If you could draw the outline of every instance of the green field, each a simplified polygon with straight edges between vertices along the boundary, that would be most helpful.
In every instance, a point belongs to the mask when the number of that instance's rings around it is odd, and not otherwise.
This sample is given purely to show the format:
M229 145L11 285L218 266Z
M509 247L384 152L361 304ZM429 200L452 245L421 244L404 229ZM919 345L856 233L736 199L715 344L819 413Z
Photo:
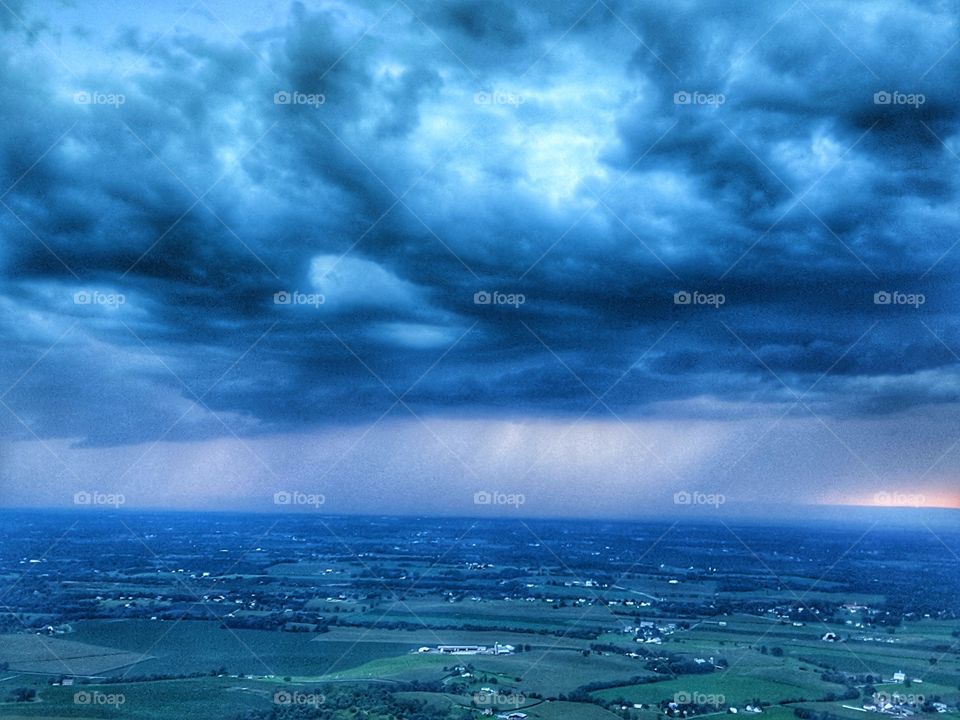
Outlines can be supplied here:
M718 712L757 701L767 704L764 720L790 720L797 706L856 720L863 720L864 713L823 698L845 692L844 686L823 680L822 673L837 670L887 677L901 670L912 680L910 692L956 705L960 700L960 654L943 651L954 643L954 624L929 620L903 624L891 632L861 631L851 626L808 622L797 625L764 615L741 614L690 621L680 617L657 617L656 624L676 623L677 629L653 645L634 642L632 635L617 630L649 611L624 605L555 608L542 601L449 601L413 596L398 604L386 600L354 604L349 616L432 625L419 629L334 626L322 633L222 628L217 621L96 620L70 623L67 634L51 637L23 634L0 636L0 661L8 668L0 683L0 718L124 718L171 720L189 717L229 718L252 708L270 708L272 693L278 686L304 689L330 683L358 683L403 688L403 683L431 683L450 692L400 692L442 711L469 712L471 699L482 687L495 687L498 692L522 694L527 700L522 709L531 720L561 718L600 720L626 713L641 720L663 718L657 704L680 697L703 696L718 698ZM636 652L654 657L714 658L716 671L673 677L646 669L649 657L627 657ZM443 644L488 644L509 643L527 650L511 655L445 655L415 652L419 647ZM49 685L50 676L119 676L122 682L59 687ZM122 693L122 708L73 702L76 692ZM564 702L565 695L590 684L606 686L589 692L592 699L617 711L595 704ZM35 688L38 700L29 704L8 702L14 687ZM560 628L606 628L595 640L564 636ZM824 642L825 627L841 635L842 642ZM874 683L879 690L890 691L906 687ZM955 712L936 715L937 719L956 720ZM341 605L318 597L315 605ZM590 650L593 643L601 643L603 651ZM175 678L192 673L203 677ZM860 699L845 703L859 707Z
M149 659L142 653L95 644L40 635L0 635L0 663L4 663L11 671L29 673L62 674L81 676L97 675L124 668Z

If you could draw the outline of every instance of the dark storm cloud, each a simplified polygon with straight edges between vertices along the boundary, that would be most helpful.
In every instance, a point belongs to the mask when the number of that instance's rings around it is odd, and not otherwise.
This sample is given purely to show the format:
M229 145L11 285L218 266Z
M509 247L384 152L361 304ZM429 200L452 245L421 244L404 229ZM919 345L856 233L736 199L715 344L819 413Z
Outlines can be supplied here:
M231 33L214 23L162 33L119 22L106 41L82 35L85 54L113 62L77 64L65 73L51 60L56 10L29 2L3 21L0 144L2 250L2 371L10 412L0 421L7 436L70 437L90 445L266 432L377 418L401 398L414 412L474 415L584 413L718 415L788 407L800 396L819 413L856 416L955 401L960 334L955 323L958 138L956 3L617 3L565 7L463 2L441 4L293 5L284 24ZM724 294L721 307L674 304L678 290ZM881 291L924 294L923 305L874 303ZM480 291L523 295L523 304L476 304ZM923 104L875 103L880 92L923 95ZM122 104L76 102L77 92L123 95ZM724 97L720 105L676 102L680 92ZM75 303L77 292L123 297L123 303ZM302 302L275 303L279 292L300 293ZM274 102L278 91L300 95L290 104Z

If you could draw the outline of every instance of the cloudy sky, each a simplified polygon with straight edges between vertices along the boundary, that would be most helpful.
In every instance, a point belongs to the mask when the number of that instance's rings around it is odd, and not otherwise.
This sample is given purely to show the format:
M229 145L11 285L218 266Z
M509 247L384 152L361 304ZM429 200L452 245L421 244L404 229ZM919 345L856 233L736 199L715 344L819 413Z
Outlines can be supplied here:
M122 494L127 507L275 509L275 492L322 495L324 511L616 516L675 511L719 495L728 510L762 507L789 513L798 503L960 506L960 328L958 324L960 117L960 4L954 0L870 1L791 0L511 2L484 0L245 3L2 0L0 9L0 506L73 506L76 492Z

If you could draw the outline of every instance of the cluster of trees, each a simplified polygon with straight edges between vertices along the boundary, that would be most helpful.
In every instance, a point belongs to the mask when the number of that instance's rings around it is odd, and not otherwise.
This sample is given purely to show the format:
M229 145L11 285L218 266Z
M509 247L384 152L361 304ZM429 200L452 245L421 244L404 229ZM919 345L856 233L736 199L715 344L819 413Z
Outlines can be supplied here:
M317 618L317 614L305 613L281 613L270 615L247 615L236 617L221 617L221 628L267 630L281 630L289 632L307 632L324 633L329 632L330 626L339 624L335 619Z
M875 683L880 683L883 679L881 675L868 673L851 673L833 670L829 670L821 673L821 679L825 682L836 684L849 686L862 685L867 685L871 686Z
M220 677L228 675L228 669L224 666L205 672L196 672L173 674L159 673L140 675L128 675L126 674L97 679L97 684L114 684L119 683L142 682L191 679L205 677ZM91 680L83 678L78 681L82 684L88 684ZM59 681L62 682L62 676Z
M24 688L22 687L12 690L8 697L8 702L22 703L33 702L36 697L36 690L29 688Z
M846 687L842 693L828 693L818 700L822 702L830 702L848 700L857 700L860 696L860 692L857 688L851 687Z
M664 675L672 676L694 674L708 674L714 672L714 665L708 662L698 663L693 660L672 653L665 656L657 657L650 660L644 665L645 669ZM722 659L716 662L721 666L726 666L726 661Z
M502 626L481 625L468 623L464 623L457 626L458 630L466 632L497 632L507 634L518 634L537 635L589 640L594 640L604 632L602 627L589 628L575 627L568 629L558 629ZM331 626L366 628L373 628L385 630L429 630L446 631L451 629L447 626L427 623L399 621L382 621L347 620L343 618L330 618L325 621Z
M415 683L393 686L389 689L368 685L328 685L304 693L323 697L322 703L281 705L265 710L252 710L237 716L234 720L341 720L345 718L361 717L370 720L392 720L396 718L408 720L470 720L474 715L469 709L449 710L431 706L425 701L396 698L395 692L402 691L442 692L443 688L439 683Z
M591 650L599 654L607 653L612 654L622 654L625 650L623 647L607 643L593 643L589 646ZM631 650L641 656L648 657L652 654L648 649L638 645L638 648L631 648Z
M635 676L628 679L613 679L606 681L596 681L585 684L577 688L577 693L588 693L627 685L646 684L656 682L661 679L644 674L643 676ZM627 704L625 699L622 704Z

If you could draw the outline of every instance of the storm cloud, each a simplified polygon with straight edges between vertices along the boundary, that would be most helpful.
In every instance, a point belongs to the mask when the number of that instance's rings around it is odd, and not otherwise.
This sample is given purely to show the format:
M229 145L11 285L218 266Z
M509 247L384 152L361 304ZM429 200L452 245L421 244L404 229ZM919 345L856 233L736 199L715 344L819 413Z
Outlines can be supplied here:
M21 442L79 449L276 437L361 431L387 415L413 422L667 422L762 427L780 418L856 429L917 413L955 418L960 340L957 323L960 137L960 33L957 2L665 2L523 3L398 1L234 9L214 2L135 13L106 1L79 10L35 1L0 8L0 307L0 428L8 450ZM917 475L951 439L945 430L943 444L926 450ZM19 475L10 449L2 471Z

